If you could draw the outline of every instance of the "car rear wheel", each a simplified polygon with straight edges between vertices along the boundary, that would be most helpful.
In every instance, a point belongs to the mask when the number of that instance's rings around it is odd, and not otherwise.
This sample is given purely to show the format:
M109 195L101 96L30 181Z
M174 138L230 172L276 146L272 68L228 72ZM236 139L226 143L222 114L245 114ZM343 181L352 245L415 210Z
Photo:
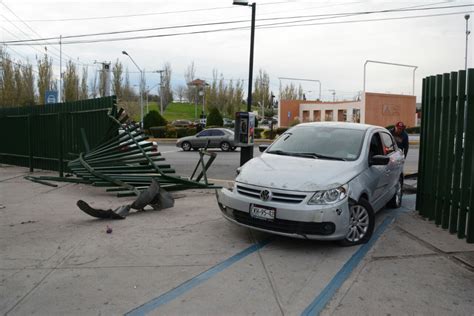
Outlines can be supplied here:
M191 144L188 142L183 142L181 146L181 148L185 151L189 151L191 148Z
M396 191L394 195L391 200L387 203L387 206L391 208L400 208L402 203L403 193L403 180L400 176L399 182L398 182Z
M222 151L226 151L225 152L230 150L231 148L230 144L227 142L223 142L220 144L220 148Z
M374 221L375 219L374 212L371 206L365 198L361 198L358 202L350 203L349 208L350 215L350 219L349 228L345 238L339 242L343 246L351 246L366 243L370 239L374 229Z

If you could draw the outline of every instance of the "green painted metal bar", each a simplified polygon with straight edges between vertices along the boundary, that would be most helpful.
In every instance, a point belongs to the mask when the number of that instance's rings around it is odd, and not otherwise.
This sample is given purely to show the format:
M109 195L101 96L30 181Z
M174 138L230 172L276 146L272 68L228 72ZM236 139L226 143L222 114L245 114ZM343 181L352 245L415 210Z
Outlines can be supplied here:
M430 219L435 221L436 224L439 225L441 216L440 215L440 198L438 188L439 181L440 175L440 137L441 131L440 127L441 125L442 91L442 87L443 75L437 75L436 78L435 102L434 127L435 125L433 136L433 157L432 155L433 163L433 191L434 198L432 207L434 208L434 214Z
M59 176L62 177L64 176L64 169L63 171L64 165L64 156L63 151L64 153L63 144L64 141L63 136L63 114L58 112L57 116L58 136L58 162Z
M474 178L474 167L471 166L470 174L468 175L470 179L470 192L468 208L468 214L466 232L466 241L469 243L474 243L474 191L472 186ZM467 96L466 105L468 109L468 113L474 112L474 69L469 69L467 76L466 94ZM474 128L472 128L473 124L472 121L468 121L470 126L469 132L473 132ZM470 161L472 165L472 156L474 157L472 150L474 150L474 146L472 146L470 154L471 159ZM472 116L468 116L468 120L473 118L474 116L473 114Z
M33 147L32 134L32 126L31 128L32 123L31 119L31 115L30 113L27 117L27 133L28 145L29 167L29 171L32 172L34 171L33 162L33 150L32 145Z
M423 194L423 190L425 174L423 171L425 166L424 160L426 156L425 151L426 127L425 112L427 107L426 104L428 88L427 87L427 80L425 77L422 84L422 100L421 111L422 109L420 132L419 157L418 162L418 178L417 182L416 205L416 209L422 216Z
M460 211L461 197L461 182L462 174L463 140L462 142L464 131L464 98L465 76L463 75L464 71L460 71L457 76L458 80L456 90L457 88L456 96L456 114L454 152L454 156L455 158L453 168L452 201L452 216L449 229L450 233L457 233L458 229L458 220Z
M440 106L439 115L439 123L438 127L439 133L439 152L438 175L436 186L437 196L437 210L435 218L435 222L437 225L441 225L445 217L445 222L449 222L449 211L445 213L445 206L449 204L447 197L447 192L445 189L445 184L449 182L446 172L446 165L447 153L449 130L449 92L450 75L446 73L442 75Z
M435 81L436 77L432 76L428 78L429 83L429 87L427 107L427 130L426 153L428 158L426 160L426 169L424 170L426 183L424 198L425 203L423 205L423 212L424 216L430 219L434 219L434 188L433 184L434 160L434 143L433 138L435 126L435 116L434 118L435 110L435 93L436 83Z
M460 111L464 113L465 117L463 122L463 131L461 136L459 139L462 146L462 158L460 196L460 203L458 220L457 233L458 238L465 238L465 231L466 219L469 195L470 179L471 165L472 153L470 152L472 149L472 134L468 134L472 131L473 124L465 124L468 122L472 122L473 110L466 107L466 72L461 70L459 75L460 79L459 92Z
M451 72L449 80L449 95L447 117L448 124L447 133L447 141L445 153L445 161L444 165L445 173L445 181L444 187L445 201L443 209L442 228L447 229L450 227L450 222L452 222L457 209L453 204L453 174L455 157L454 152L454 144L456 129L456 112L457 90L457 72Z

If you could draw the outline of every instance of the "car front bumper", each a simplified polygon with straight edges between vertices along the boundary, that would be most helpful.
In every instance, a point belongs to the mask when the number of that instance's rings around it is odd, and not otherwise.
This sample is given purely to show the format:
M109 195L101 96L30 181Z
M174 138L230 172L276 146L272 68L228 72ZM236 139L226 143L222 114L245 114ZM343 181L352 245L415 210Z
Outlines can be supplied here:
M310 205L306 203L312 194L308 193L306 198L301 202L297 204L284 203L271 201L263 202L262 200L240 194L235 188L231 190L224 188L216 191L217 201L224 217L230 221L242 226L262 231L285 236L299 238L321 240L337 240L344 239L349 229L350 218L348 201L347 197L343 200L335 204L329 205ZM269 220L257 219L250 216L250 210L253 205L263 206L276 209L275 220Z

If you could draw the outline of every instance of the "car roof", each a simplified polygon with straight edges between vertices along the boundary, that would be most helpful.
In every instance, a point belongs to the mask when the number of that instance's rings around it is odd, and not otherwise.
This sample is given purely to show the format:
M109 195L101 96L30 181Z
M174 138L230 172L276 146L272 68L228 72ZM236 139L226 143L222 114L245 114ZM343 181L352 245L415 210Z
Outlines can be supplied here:
M356 123L344 122L311 122L309 123L303 123L296 125L299 126L323 126L337 128L346 129L361 130L363 131L377 129L383 129L383 127L367 124Z

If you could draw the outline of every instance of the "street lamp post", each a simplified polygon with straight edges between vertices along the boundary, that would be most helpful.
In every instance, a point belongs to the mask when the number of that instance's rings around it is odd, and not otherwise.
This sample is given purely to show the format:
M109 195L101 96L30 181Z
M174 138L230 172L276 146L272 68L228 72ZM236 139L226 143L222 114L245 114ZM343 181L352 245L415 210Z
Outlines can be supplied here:
M247 112L251 112L252 98L252 93L253 71L254 47L255 28L256 2L249 5L248 1L244 0L233 0L233 5L251 6L252 10L251 27L250 49L249 72L248 88L247 107ZM249 146L241 147L240 166L241 166L251 159L253 158L253 146Z
M468 57L468 37L470 33L470 31L468 29L468 21L470 17L469 13L468 15L467 13L464 17L466 21L466 40L465 57L465 70L467 74Z
M141 114L140 119L140 125L143 129L143 93L144 75L143 70L139 67L132 57L125 51L122 51L122 54L127 55L138 69L140 73L140 83L139 87L140 109Z

